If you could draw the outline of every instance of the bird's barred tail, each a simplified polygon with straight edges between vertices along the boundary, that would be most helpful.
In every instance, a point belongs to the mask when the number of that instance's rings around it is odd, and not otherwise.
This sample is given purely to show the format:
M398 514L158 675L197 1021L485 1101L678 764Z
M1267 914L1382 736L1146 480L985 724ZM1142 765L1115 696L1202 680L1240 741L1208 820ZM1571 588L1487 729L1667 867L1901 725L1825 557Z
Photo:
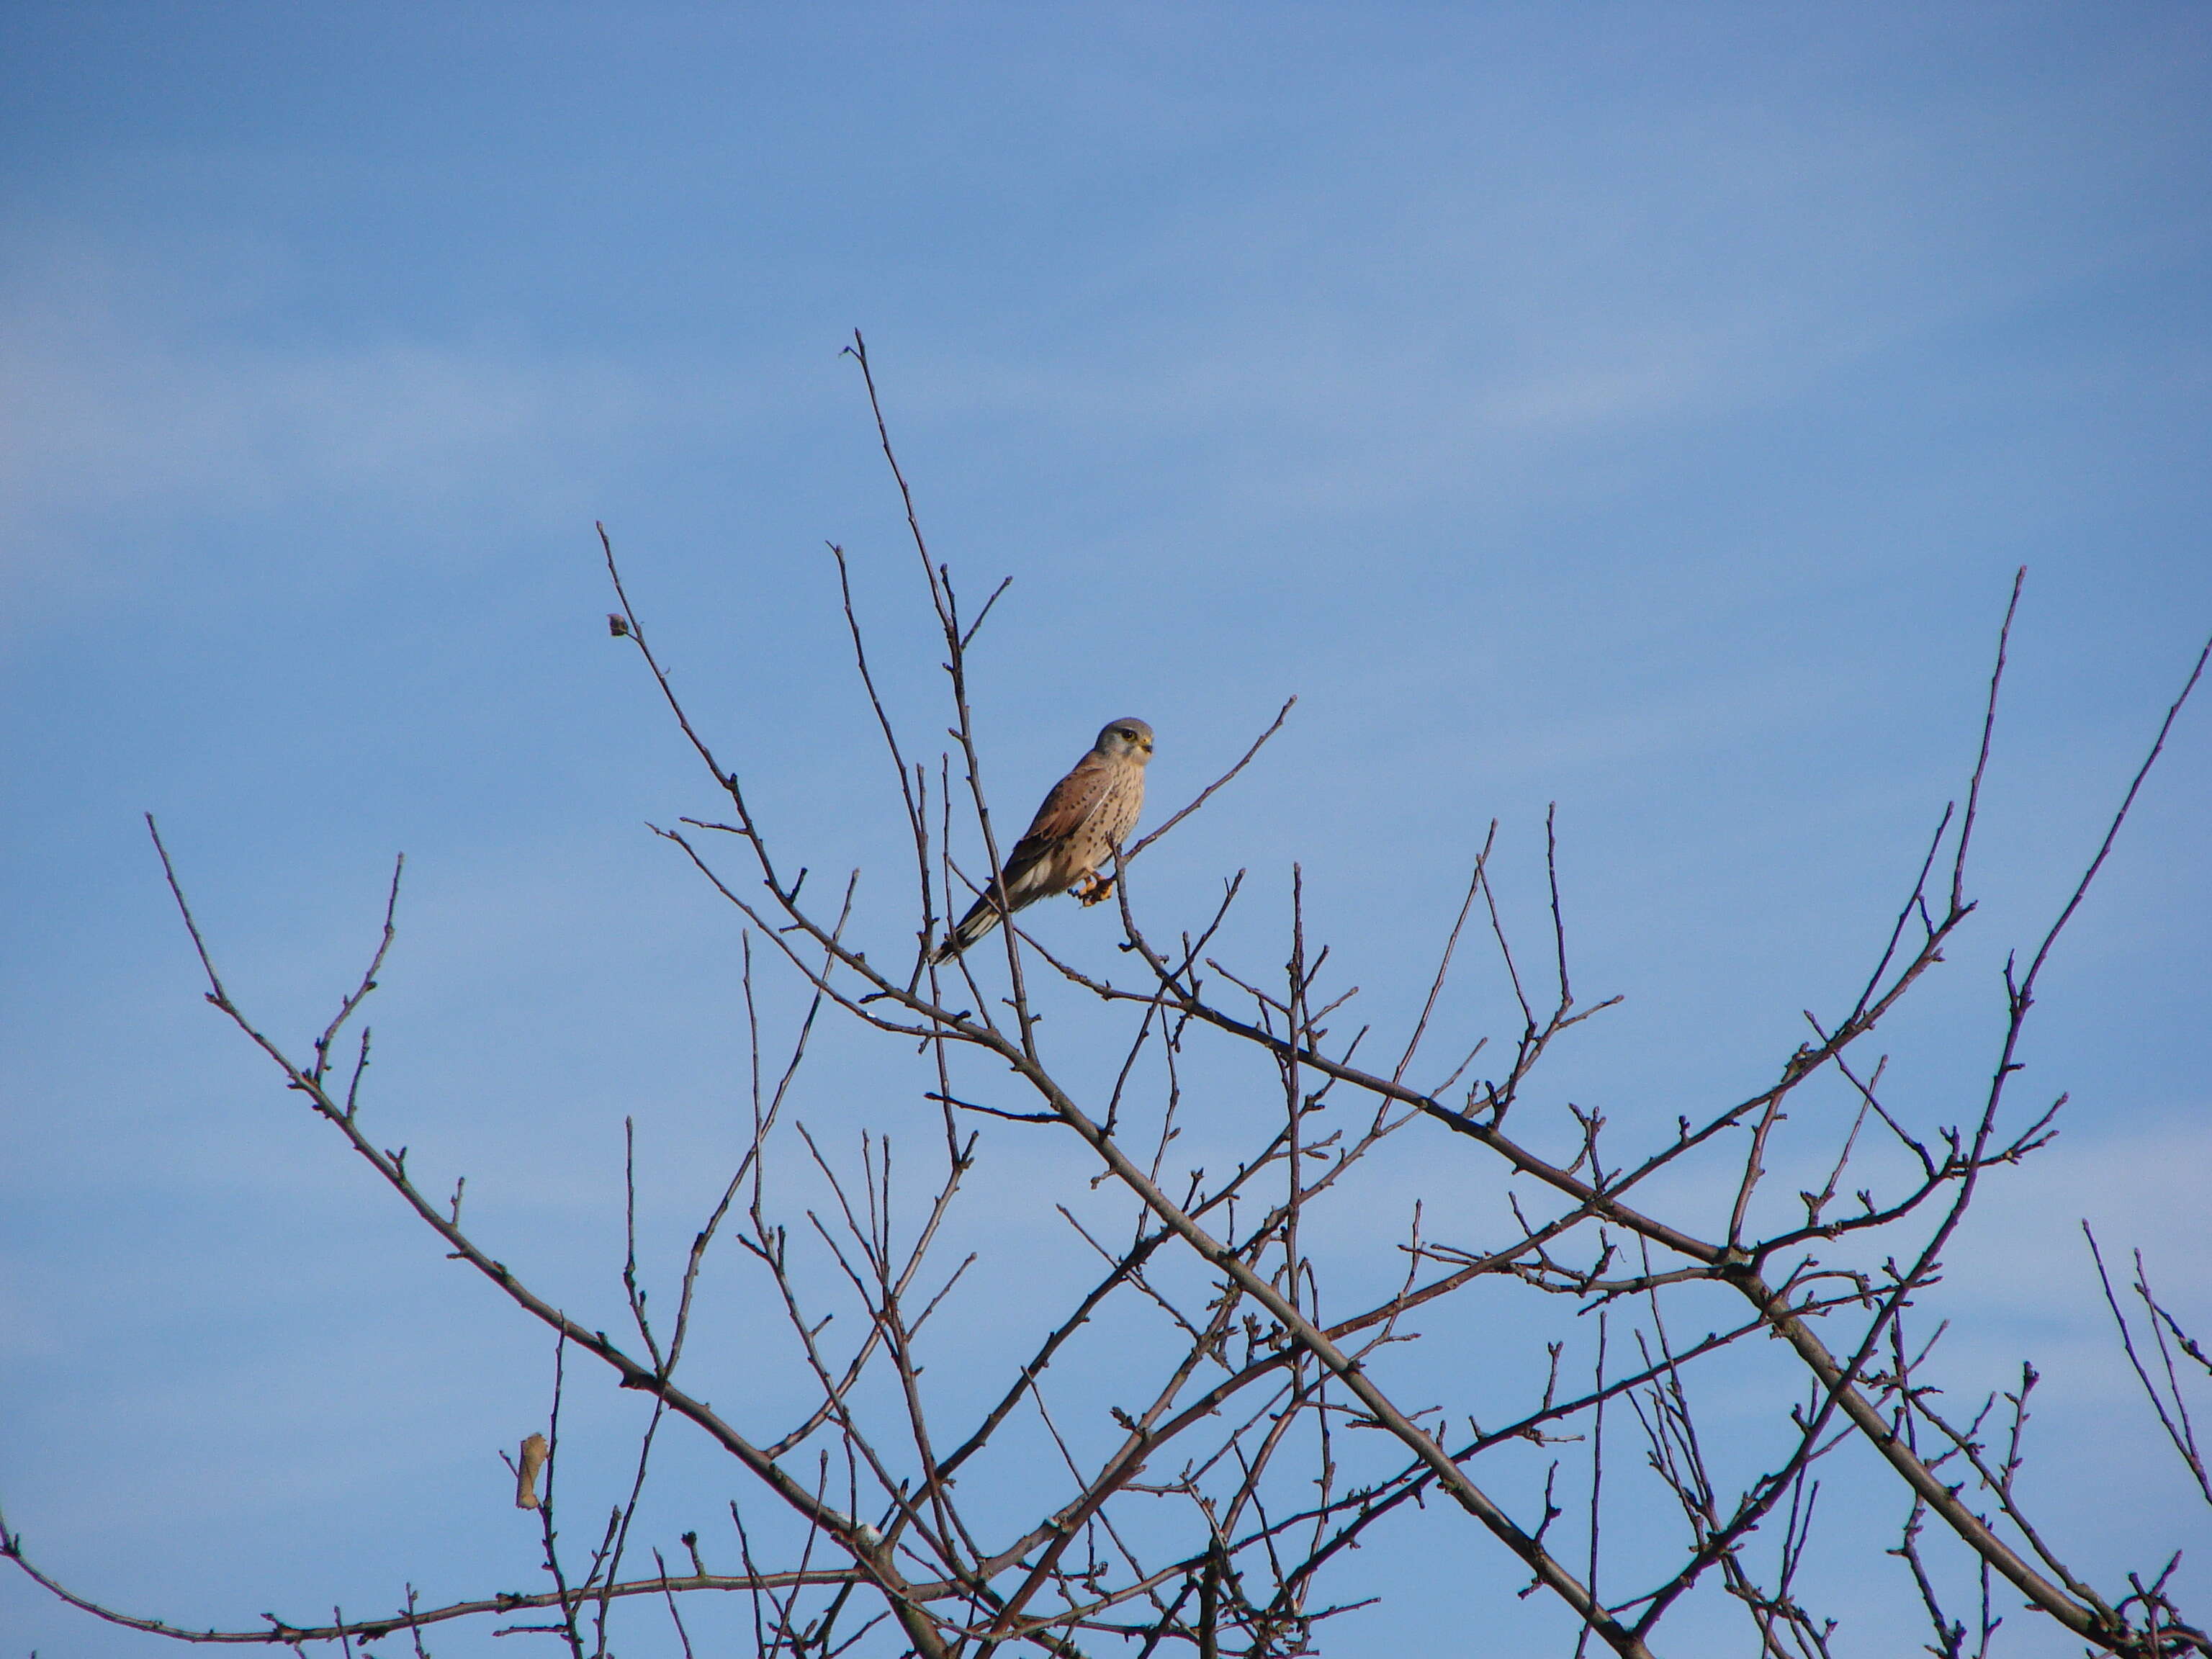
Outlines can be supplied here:
M994 929L1001 920L999 909L987 899L978 902L951 932L933 954L932 962L940 964L951 961Z

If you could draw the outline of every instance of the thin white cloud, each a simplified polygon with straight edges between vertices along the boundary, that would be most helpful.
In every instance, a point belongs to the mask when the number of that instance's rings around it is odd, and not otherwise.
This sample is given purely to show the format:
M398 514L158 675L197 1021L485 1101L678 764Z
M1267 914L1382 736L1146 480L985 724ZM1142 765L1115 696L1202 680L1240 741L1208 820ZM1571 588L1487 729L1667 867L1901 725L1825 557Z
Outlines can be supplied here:
M644 404L634 372L588 358L559 361L511 340L431 341L396 333L337 340L288 341L254 315L269 301L222 285L222 301L183 303L146 253L131 258L58 237L22 258L0 299L12 325L0 338L0 584L41 601L143 574L180 531L202 520L313 503L337 508L373 500L380 516L400 502L447 511L489 478L506 478L510 511L537 511L573 494L578 453L635 423Z

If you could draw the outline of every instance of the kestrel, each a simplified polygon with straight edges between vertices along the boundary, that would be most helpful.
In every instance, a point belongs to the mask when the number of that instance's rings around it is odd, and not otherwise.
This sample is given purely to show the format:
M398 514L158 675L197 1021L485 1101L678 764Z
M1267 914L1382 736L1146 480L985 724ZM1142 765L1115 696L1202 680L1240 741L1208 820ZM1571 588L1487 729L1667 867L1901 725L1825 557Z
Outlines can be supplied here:
M1099 879L1097 867L1116 852L1139 818L1143 801L1145 771L1154 748L1153 730L1142 720L1126 718L1109 722L1100 732L1094 746L1049 793L1027 830L1012 849L994 888L979 897L932 957L938 963L950 960L997 927L1004 912L1019 910L1035 901L1073 890L1085 906L1100 902L1111 892L1112 878Z

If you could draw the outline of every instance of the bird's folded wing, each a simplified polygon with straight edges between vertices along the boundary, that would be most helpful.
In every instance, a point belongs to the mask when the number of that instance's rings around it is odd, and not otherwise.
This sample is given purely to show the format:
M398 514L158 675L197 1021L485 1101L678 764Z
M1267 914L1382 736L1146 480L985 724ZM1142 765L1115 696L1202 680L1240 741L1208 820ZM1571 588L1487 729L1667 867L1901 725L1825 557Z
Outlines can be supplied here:
M1018 865L1034 861L1074 834L1100 810L1108 796L1112 778L1112 765L1103 756L1089 753L1052 789L1007 861L1010 872Z

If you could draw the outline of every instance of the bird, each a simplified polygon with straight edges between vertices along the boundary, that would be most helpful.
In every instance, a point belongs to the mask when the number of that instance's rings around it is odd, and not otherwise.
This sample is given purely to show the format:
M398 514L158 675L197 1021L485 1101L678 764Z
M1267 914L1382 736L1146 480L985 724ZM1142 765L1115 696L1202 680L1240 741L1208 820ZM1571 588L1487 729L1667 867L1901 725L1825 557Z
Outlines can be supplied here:
M1145 770L1155 749L1152 728L1143 720L1122 717L1103 727L1093 746L1050 791L1023 836L1013 847L997 880L975 902L932 955L933 963L948 962L997 927L1004 915L1073 888L1085 906L1099 903L1111 893L1113 880L1097 877L1097 866L1115 854L1137 821L1144 801Z

